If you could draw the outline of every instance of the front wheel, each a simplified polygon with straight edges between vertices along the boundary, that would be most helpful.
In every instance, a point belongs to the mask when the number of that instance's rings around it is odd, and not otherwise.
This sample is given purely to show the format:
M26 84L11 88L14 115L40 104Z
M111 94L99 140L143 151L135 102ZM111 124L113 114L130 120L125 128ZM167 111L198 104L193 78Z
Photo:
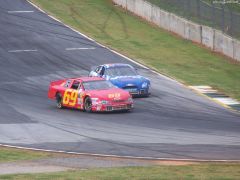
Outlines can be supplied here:
M86 97L84 101L84 108L86 112L92 112L92 102L90 97Z
M59 94L57 94L56 97L56 105L58 109L62 109L63 108L62 99L61 95Z

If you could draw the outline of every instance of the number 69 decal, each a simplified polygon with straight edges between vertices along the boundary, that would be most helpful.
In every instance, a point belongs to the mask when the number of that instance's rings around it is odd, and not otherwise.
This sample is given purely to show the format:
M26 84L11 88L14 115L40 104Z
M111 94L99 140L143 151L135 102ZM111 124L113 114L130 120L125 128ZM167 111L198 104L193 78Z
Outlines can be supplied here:
M64 105L75 106L77 101L77 98L78 94L76 90L68 89L67 89L64 94L63 99L63 103Z

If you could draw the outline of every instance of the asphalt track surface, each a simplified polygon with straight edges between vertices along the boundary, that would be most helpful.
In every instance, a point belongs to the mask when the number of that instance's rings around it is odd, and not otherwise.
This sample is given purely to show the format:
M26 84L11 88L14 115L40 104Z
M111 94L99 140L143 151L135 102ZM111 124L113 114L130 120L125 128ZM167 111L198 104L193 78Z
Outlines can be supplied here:
M39 11L25 0L0 0L0 124L0 143L26 147L39 148L54 150L73 151L73 152L145 157L191 159L215 159L240 160L240 115L225 108L203 97L196 94L182 85L168 78L156 74L135 64L87 39L73 31ZM55 103L47 98L48 85L50 81L63 78L87 75L91 66L106 63L116 63L116 62L132 64L139 69L139 73L150 78L152 82L152 97L135 99L135 110L130 113L95 113L91 114L75 110L66 109L60 110L56 108ZM85 48L76 50L65 50L68 48Z

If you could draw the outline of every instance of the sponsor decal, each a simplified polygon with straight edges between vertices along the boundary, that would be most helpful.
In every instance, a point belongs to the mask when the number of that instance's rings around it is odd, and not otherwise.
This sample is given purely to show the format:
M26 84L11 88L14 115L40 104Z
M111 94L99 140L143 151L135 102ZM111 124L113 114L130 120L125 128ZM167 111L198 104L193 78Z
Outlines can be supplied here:
M120 99L120 95L121 97L120 93L114 93L112 94L108 94L108 98L111 99L117 100Z

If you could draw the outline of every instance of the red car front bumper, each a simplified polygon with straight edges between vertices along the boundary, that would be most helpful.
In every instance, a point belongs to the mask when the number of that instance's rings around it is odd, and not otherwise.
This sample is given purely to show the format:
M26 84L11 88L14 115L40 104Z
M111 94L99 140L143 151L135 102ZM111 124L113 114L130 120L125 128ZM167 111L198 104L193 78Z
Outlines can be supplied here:
M133 104L131 103L127 103L129 104L108 104L104 105L106 104L101 104L93 105L92 107L92 111L97 112L97 111L101 112L105 112L120 111L129 110L133 109Z

